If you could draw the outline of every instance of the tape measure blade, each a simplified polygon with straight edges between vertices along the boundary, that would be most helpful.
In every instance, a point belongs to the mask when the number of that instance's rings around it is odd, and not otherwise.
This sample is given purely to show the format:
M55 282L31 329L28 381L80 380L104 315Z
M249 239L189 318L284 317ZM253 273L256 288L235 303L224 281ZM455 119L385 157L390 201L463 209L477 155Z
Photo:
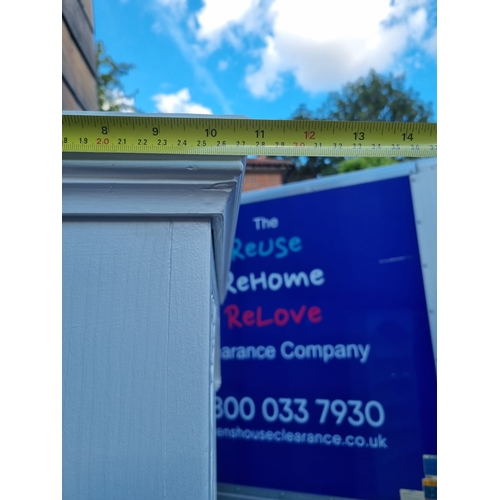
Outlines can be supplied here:
M437 155L437 125L433 123L345 122L306 120L255 120L242 118L199 116L195 117L156 115L110 114L64 114L62 118L62 152L81 152L104 153L109 152L167 154L254 155L261 156L364 157L421 157Z

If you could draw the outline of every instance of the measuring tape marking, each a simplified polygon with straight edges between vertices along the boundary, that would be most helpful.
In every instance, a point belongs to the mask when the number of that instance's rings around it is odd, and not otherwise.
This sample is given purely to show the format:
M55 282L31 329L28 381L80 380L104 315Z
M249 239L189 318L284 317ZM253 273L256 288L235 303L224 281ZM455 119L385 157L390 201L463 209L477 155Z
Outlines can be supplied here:
M62 152L104 153L127 153L260 156L359 157L432 157L437 155L437 123L392 122L353 122L310 120L257 120L241 118L187 117L173 117L161 115L152 115L74 114L62 113Z

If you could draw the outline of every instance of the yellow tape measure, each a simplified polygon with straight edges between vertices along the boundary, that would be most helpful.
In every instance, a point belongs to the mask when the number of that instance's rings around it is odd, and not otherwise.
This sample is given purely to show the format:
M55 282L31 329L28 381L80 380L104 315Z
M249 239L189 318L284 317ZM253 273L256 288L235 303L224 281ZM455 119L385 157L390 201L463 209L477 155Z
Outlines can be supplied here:
M65 112L62 117L62 152L112 153L123 153L227 155L246 156L250 155L281 156L350 157L372 156L385 157L432 157L437 155L437 123L354 122L281 120L260 120L240 118L196 117L177 117L157 115L91 113L73 114Z

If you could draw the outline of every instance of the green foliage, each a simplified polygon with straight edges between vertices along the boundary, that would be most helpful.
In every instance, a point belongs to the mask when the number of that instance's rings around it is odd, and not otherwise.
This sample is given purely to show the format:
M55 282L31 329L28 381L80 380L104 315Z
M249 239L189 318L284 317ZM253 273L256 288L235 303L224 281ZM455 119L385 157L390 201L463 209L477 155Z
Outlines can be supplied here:
M340 92L331 92L319 109L313 111L302 104L294 113L291 119L310 120L417 122L426 122L431 118L433 113L431 105L423 103L411 88L405 90L405 76L391 76L385 77L371 70L368 75L342 87ZM296 163L296 168L289 178L289 182L320 176L330 175L395 163L403 158L354 158L350 159L336 158L307 158L305 164Z
M134 95L126 95L121 80L122 77L127 75L130 70L134 68L134 65L125 63L117 63L105 52L105 48L102 42L98 41L96 45L97 73L97 84L99 109L105 111L112 111L133 112L137 111L134 105Z
M405 75L395 77L391 74L387 77L382 76L371 70L366 78L361 78L342 87L341 92L329 93L326 100L316 114L319 119L349 121L378 121L401 122L427 122L433 113L431 105L421 102L418 95L411 88L405 91ZM309 112L305 107L302 112Z
M341 161L336 167L337 173L343 173L356 171L379 166L393 164L398 162L397 158L374 157L359 157L355 158L352 158Z

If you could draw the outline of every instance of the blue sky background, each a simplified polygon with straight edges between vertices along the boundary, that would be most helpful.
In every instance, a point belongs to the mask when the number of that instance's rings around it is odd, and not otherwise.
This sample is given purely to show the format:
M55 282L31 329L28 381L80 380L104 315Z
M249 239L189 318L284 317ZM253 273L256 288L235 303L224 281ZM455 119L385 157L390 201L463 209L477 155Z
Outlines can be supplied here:
M94 0L95 39L103 42L107 53L117 62L131 63L135 66L123 80L126 95L135 94L135 106L142 112L235 114L264 119L289 119L302 102L314 111L320 106L329 91L340 90L341 86L367 74L371 68L381 73L406 74L406 86L413 88L424 102L431 102L434 110L433 120L437 121L436 8L436 0L308 0L304 2L288 0Z

